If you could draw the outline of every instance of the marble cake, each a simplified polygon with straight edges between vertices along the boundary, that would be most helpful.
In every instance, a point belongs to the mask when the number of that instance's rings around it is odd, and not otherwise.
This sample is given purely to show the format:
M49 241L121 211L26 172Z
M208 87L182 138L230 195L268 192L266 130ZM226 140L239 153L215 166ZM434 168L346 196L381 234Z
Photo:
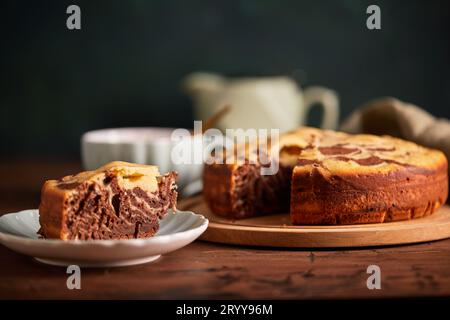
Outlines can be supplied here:
M325 225L369 223L378 223L418 218L431 214L445 202L448 194L448 166L446 157L442 152L425 148L410 142L387 136L361 135L350 135L345 133L308 128L302 128L283 135L279 143L280 169L276 175L262 176L259 169L260 165L243 161L232 164L216 164L206 165L204 171L204 196L212 211L219 215L231 218L245 218L260 214L290 212L292 224Z
M67 176L59 180L52 180L46 181L42 189L39 210L41 228L38 233L46 238L56 238L65 240L72 239L86 240L91 239L121 239L150 237L156 233L159 227L158 219L162 218L167 212L169 208L175 209L177 195L175 181L177 174L173 172L166 175L160 175L156 166L139 165L123 162L112 162L96 170L84 172L71 176Z

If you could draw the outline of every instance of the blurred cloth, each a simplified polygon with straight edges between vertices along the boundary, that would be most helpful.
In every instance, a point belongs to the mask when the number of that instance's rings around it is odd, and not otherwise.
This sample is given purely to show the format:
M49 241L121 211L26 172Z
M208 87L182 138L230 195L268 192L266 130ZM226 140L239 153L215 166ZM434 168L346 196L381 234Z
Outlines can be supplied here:
M437 118L415 105L403 102L394 98L387 97L374 100L367 103L359 108L346 118L340 127L340 130L349 133L367 133L381 135L389 135L412 141L421 145L431 148L438 149L444 152L449 160L450 158L450 121L442 118Z

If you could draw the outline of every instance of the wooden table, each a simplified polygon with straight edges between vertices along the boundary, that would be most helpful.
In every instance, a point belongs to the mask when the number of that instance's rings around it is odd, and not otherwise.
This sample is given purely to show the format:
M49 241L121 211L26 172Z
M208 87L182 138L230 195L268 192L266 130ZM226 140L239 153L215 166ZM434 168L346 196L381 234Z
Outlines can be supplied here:
M131 298L144 299L249 298L286 298L290 299L309 298L361 298L439 296L450 296L450 240L396 247L347 250L277 250L265 248L236 247L198 241L178 251L165 255L154 263L132 267L101 269L83 269L81 276L81 290L68 290L66 286L67 275L65 268L44 265L0 246L0 299L13 298L39 299L44 298L124 299ZM45 179L54 178L80 170L80 163L51 158L28 161L17 159L0 161L0 214L28 208L36 208L39 202L39 188ZM367 290L367 267L374 264L381 268L381 290Z

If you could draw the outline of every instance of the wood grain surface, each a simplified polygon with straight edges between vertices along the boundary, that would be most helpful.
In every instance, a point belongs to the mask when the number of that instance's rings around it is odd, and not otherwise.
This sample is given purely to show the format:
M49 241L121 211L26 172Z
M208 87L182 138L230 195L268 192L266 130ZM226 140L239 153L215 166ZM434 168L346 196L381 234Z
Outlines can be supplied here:
M388 223L328 226L298 226L292 225L288 213L258 216L244 219L229 219L215 215L209 208L201 195L181 200L178 207L183 210L187 210L204 215L210 222L207 230L200 238L207 241L229 244L259 246L305 248L327 248L350 247L361 247L404 244L438 240L450 237L450 206L444 206L431 215L423 218Z
M366 298L450 296L450 240L410 245L337 250L323 249L276 249L226 245L197 241L178 251L165 255L153 263L133 267L98 269L81 269L81 290L68 290L66 286L67 276L65 268L44 265L0 246L0 299L111 299L136 299L255 298L292 299L315 298ZM37 159L14 161L0 161L0 190L3 194L0 203L0 214L27 208L36 208L39 202L39 190L43 179L59 177L79 170L81 164L60 159ZM381 290L369 290L366 286L368 266L374 264L381 266Z

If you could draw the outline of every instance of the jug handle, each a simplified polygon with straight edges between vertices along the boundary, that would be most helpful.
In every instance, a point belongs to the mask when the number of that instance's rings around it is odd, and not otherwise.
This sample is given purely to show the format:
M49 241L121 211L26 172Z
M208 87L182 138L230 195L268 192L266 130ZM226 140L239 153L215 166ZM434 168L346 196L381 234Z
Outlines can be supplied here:
M303 96L305 115L310 111L311 107L317 104L321 105L323 109L323 114L321 123L320 127L323 129L329 129L334 130L337 128L339 117L339 100L338 96L336 92L330 89L323 87L317 86L313 86L308 88L304 90Z

